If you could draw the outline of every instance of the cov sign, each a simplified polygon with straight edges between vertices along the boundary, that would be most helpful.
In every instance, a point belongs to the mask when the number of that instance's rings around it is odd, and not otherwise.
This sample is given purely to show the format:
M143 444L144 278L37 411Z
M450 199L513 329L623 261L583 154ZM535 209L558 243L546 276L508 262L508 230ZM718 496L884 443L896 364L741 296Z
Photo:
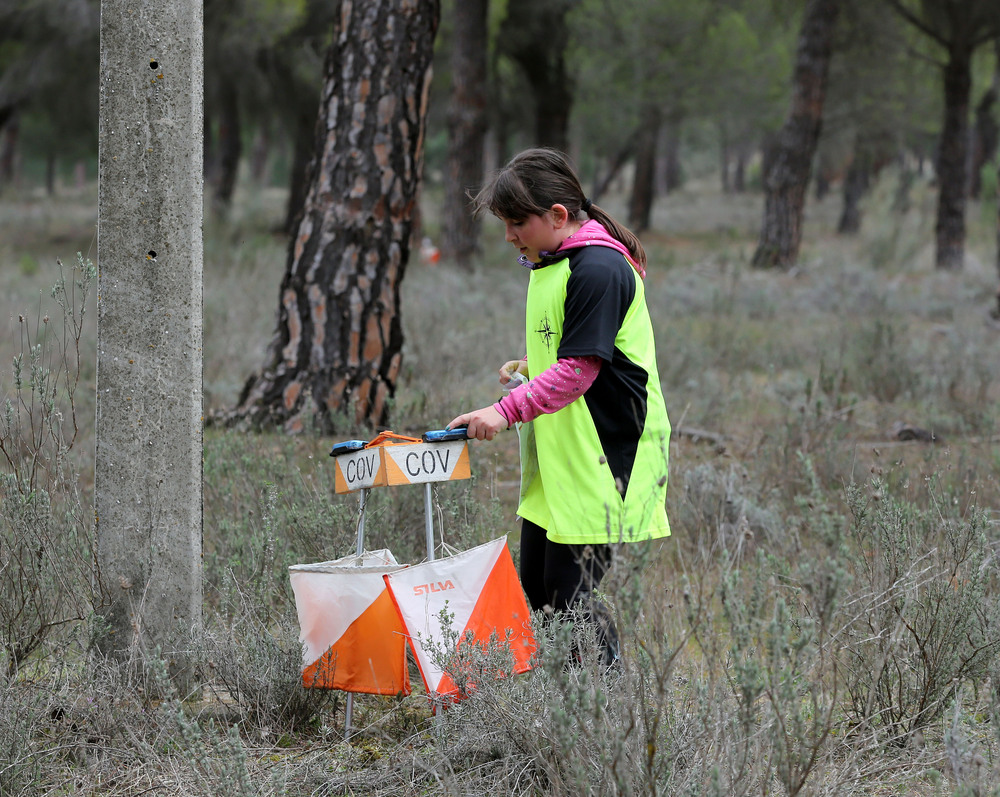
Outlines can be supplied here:
M466 479L471 477L467 442L463 441L453 441L441 443L418 443L387 446L382 448L388 484L422 483Z
M340 455L335 458L335 491L339 493L350 492L365 488L386 485L385 472L382 461L381 448L375 447Z
M471 478L471 473L467 442L463 440L429 443L391 433L384 433L361 450L337 455L335 459L335 492L340 493L352 492L360 489L389 485L428 483ZM407 442L391 442L402 439Z

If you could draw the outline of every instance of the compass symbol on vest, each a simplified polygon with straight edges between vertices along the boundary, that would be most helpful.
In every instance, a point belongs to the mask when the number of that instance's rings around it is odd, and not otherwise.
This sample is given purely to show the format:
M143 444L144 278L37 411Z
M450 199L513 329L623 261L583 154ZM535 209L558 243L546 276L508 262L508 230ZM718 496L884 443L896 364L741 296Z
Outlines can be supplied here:
M545 345L547 350L551 351L551 342L556 333L552 328L546 312L539 328L534 331L541 336L542 340Z

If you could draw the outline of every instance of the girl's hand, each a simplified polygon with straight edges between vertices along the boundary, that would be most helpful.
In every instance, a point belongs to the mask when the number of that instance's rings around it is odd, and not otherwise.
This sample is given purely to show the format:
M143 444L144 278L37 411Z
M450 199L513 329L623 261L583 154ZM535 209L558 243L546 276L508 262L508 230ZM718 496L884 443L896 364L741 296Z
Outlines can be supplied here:
M499 380L501 384L508 384L514 372L518 372L522 374L526 377L528 376L527 362L524 360L513 360L505 363L499 370Z
M486 440L492 440L498 432L508 428L507 420L494 407L490 406L458 416L447 425L448 429L464 424L468 424L467 437L471 439Z

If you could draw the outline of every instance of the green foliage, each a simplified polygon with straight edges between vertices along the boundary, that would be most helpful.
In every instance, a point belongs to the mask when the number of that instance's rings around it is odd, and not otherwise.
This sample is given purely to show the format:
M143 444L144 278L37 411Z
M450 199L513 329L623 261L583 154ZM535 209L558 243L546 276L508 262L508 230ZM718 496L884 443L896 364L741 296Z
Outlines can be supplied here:
M29 255L23 255L20 260L19 266L22 273L26 276L32 276L37 273L39 266L37 260Z
M714 81L725 68L712 59L720 54L710 46L715 11L709 5L670 0L653 4L629 1L611 4L598 0L588 0L579 4L571 18L572 30L569 58L583 85L600 87L600 91L578 91L574 109L575 124L586 132L589 154L611 157L621 148L642 122L644 109L651 106L661 111L664 118L684 119L701 111L706 97L717 96L722 92ZM609 113L604 99L610 93L616 97L614 113ZM743 107L754 108L753 102Z
M697 111L714 119L736 136L752 135L779 128L786 110L788 84L791 73L795 31L788 16L775 13L761 4L739 3L716 15L707 31L701 57L704 86L695 99ZM732 96L740 96L741 102L733 103Z
M29 156L53 157L57 154L75 158L84 157L96 150L98 120L99 0L40 0L32 3L5 3L0 13L0 109L17 108L23 116L20 139Z

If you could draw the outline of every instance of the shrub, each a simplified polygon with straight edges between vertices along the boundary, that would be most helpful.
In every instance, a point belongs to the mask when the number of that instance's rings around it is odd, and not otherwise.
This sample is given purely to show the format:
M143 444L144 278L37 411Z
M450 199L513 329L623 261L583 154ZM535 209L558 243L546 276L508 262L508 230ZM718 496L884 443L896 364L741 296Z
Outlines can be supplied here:
M266 489L260 544L247 547L244 552L247 556L241 576L251 575L245 580L231 572L220 593L221 605L192 644L200 659L202 677L218 699L231 702L247 732L254 730L265 737L302 728L317 720L321 711L334 701L334 692L304 688L301 683L302 648L298 638L298 626L293 604L284 597L288 591L287 569L275 567L275 491Z
M46 690L30 687L13 680L0 679L0 714L4 719L0 724L0 794L18 797L36 794L42 777L43 767L42 749L39 744L39 727L48 716L51 696Z
M843 655L851 721L866 729L878 728L891 741L899 745L938 719L963 683L977 689L983 684L1000 649L1000 615L991 566L992 552L987 538L988 516L976 507L965 516L956 515L951 502L940 497L930 483L931 507L924 509L896 499L875 479L868 490L853 485L848 492L860 590L849 619Z
M0 477L0 649L8 675L16 673L30 655L38 651L56 628L84 619L90 611L88 590L91 568L91 526L78 491L78 476L68 456L78 436L75 394L81 375L80 343L88 294L97 273L93 265L80 257L70 278L60 262L60 276L51 293L61 311L61 319L53 320L46 314L32 324L22 314L19 319L20 350L13 358L10 382L4 385L6 396L0 416L0 454L7 467Z

